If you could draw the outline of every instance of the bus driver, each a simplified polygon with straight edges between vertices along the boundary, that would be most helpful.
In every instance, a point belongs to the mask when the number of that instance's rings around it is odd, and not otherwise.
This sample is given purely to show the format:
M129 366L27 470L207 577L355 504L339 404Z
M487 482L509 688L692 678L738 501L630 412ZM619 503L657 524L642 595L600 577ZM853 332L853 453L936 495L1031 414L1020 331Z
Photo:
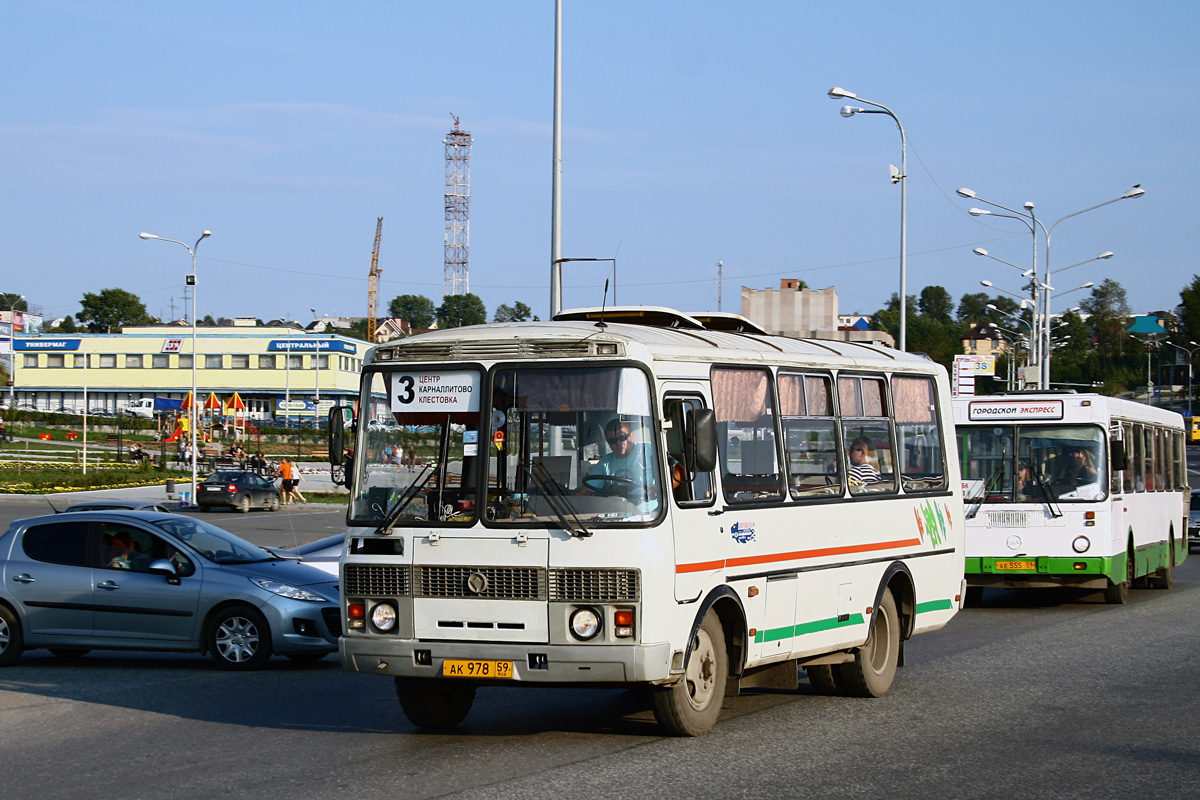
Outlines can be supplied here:
M629 423L614 417L605 427L605 439L612 451L600 459L583 480L576 494L610 496L616 495L625 497L643 510L652 510L657 507L656 499L650 497L653 484L653 469L646 456L646 449L637 443L636 436Z

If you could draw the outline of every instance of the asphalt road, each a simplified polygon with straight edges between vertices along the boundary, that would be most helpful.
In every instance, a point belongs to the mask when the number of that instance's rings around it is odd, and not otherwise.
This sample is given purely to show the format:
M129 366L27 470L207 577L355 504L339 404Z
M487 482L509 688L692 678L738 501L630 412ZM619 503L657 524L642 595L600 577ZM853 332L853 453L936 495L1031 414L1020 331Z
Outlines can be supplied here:
M1107 606L1096 595L1067 591L989 591L982 606L961 612L946 629L911 640L893 690L882 699L816 697L804 681L799 691L728 697L717 729L698 740L660 737L644 693L620 690L482 689L465 724L452 735L420 732L405 721L387 678L345 673L333 656L311 665L275 659L264 672L225 674L197 654L95 653L73 662L36 650L0 673L0 766L6 796L40 798L95 796L182 798L287 796L290 800L347 796L538 798L632 796L681 798L790 796L874 798L1117 797L1196 797L1200 786L1200 683L1196 676L1200 655L1200 554L1179 566L1172 591L1135 590L1128 606ZM210 514L204 518L265 544L313 540L341 528L341 509L303 506L276 513ZM0 524L23 514L24 499L2 498Z

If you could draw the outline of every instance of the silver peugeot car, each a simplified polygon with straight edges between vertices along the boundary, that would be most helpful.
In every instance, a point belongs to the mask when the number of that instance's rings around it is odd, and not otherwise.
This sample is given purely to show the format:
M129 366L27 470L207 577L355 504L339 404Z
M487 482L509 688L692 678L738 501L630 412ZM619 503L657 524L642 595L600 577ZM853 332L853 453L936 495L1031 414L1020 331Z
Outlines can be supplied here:
M111 510L59 514L16 520L0 538L0 667L14 663L24 649L45 648L62 657L78 657L94 649L208 652L223 669L246 670L261 668L274 653L298 660L316 660L335 651L341 628L336 580L327 573L263 549L211 524L179 514Z

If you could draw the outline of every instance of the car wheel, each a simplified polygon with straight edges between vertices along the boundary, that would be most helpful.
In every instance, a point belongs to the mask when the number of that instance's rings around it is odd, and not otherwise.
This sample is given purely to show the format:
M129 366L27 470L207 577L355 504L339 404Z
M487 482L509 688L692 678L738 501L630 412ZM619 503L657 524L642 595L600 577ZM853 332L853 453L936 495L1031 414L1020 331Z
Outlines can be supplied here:
M81 658L89 653L91 649L85 648L49 648L50 652L57 657L65 659L76 659Z
M250 606L238 605L224 609L214 617L209 627L207 637L209 650L215 662L223 669L236 670L254 670L263 667L272 654L272 648L269 627L262 614Z
M0 604L0 667L11 665L18 659L23 649L23 639L20 622L14 613L6 606Z
M278 495L272 495L268 503L268 510L272 512L276 512L280 510L281 505L280 503L280 499Z
M251 506L251 502L248 495L243 494L236 505L236 510L240 513L248 513Z

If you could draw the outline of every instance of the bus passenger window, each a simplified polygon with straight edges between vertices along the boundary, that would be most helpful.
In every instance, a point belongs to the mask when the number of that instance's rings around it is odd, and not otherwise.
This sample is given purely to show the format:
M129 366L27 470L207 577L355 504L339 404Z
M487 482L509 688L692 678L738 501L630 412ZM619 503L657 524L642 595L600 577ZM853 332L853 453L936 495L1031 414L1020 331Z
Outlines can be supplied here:
M844 480L838 444L829 377L818 375L798 375L781 373L778 379L788 485L793 498L840 496Z
M838 377L838 390L842 421L842 438L849 465L848 481L851 494L894 492L896 488L896 465L893 457L891 427L882 378L843 375Z
M719 431L718 444L725 500L732 503L776 500L782 497L781 477L779 469L772 395L769 372L757 369L713 369L712 386L715 413Z
M945 488L946 480L942 442L938 423L935 387L930 379L894 376L892 383L901 480L904 491L916 491Z

